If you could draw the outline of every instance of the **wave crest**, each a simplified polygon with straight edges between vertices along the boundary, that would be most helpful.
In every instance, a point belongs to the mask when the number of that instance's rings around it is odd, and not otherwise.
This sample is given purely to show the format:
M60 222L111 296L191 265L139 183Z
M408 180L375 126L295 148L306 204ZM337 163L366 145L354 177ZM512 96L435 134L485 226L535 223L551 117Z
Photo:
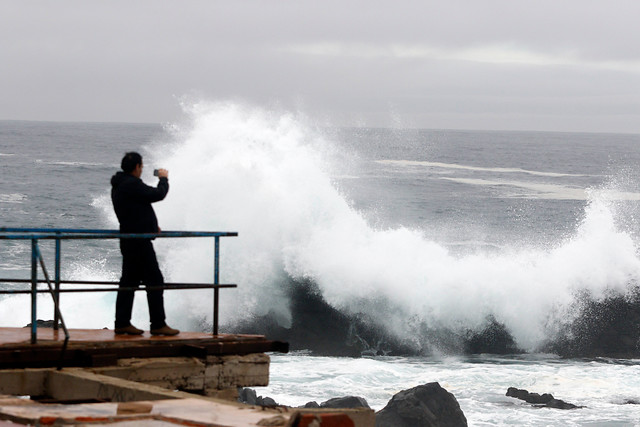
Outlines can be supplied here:
M293 325L291 287L302 281L311 281L325 302L347 316L360 316L399 339L409 341L426 330L481 330L491 318L511 335L520 349L536 350L561 326L577 316L574 304L577 293L585 290L598 300L612 290L623 293L640 277L640 265L632 235L617 227L613 201L591 195L577 232L551 247L525 248L517 242L497 251L482 251L463 256L452 254L443 244L425 238L421 230L403 228L379 229L371 226L332 183L331 173L340 167L331 162L332 143L311 127L304 118L228 103L200 103L187 108L187 121L173 127L172 141L150 148L151 161L170 170L172 192L157 208L163 229L239 231L239 237L222 242L222 282L238 282L239 288L223 295L222 318L230 325L252 316L271 314L284 329ZM211 280L212 245L208 242L157 242L172 280ZM199 292L180 300L167 302L173 316L182 316L185 322L210 322L210 303ZM428 346L421 338L419 345Z

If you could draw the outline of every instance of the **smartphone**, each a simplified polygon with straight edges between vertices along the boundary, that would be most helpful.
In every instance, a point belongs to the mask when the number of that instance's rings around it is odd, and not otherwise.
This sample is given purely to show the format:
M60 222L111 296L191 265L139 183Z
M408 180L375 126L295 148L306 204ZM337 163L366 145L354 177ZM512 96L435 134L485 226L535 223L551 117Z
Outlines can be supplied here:
M158 176L159 171L158 169L154 169L153 174L154 176Z

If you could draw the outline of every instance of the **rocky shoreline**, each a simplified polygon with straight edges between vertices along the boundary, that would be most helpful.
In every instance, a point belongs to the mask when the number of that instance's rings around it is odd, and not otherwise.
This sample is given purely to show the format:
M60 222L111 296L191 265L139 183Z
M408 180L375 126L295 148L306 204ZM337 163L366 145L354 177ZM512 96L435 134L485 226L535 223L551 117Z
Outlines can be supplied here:
M418 426L433 427L462 427L467 426L467 421L455 397L436 382L433 382L402 391L393 396L386 406L376 413L376 427L414 427ZM345 396L343 397L333 398L319 404L314 401L306 403L302 408L331 408L335 409L370 408L365 399L358 396ZM246 404L271 407L280 406L270 397L257 396L255 391L249 388L239 389L239 401Z
M317 356L354 357L383 355L396 356L428 356L434 353L447 354L513 354L526 353L516 343L507 326L491 315L487 316L483 324L474 329L455 330L446 328L436 328L425 325L416 326L415 334L409 343L387 332L384 326L365 314L345 314L327 303L314 283L306 280L292 281L287 286L291 323L284 327L276 314L270 313L228 327L236 333L259 333L274 339L290 342L291 350L306 350ZM534 351L555 354L566 358L590 357L639 358L640 352L640 287L635 286L624 295L612 294L604 298L596 299L587 293L577 294L571 310L572 320L555 325L546 342Z
M376 427L414 427L418 426L433 427L462 427L467 426L467 420L455 396L440 386L439 382L433 382L401 391L393 396L384 408L376 412ZM509 387L505 395L521 400L534 406L563 410L581 409L585 406L580 406L557 399L548 393L540 394L513 387ZM338 409L371 408L363 397L355 396L345 396L330 399L321 403L310 401L300 408L331 408ZM257 395L255 390L248 388L239 389L239 402L250 405L269 407L276 407L281 406L274 399Z

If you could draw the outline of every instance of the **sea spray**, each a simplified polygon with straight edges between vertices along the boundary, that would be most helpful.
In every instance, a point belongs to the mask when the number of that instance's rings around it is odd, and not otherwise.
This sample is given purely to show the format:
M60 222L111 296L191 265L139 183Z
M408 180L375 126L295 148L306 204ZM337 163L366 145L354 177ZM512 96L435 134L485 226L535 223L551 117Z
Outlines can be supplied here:
M60 305L65 323L69 328L94 329L112 328L115 311L115 292L93 292L91 293L62 293L60 297ZM87 257L63 265L64 280L78 280L113 281L118 279L115 273L105 267L105 258L95 259ZM3 326L23 327L31 322L31 295L10 295L0 299L0 321ZM54 318L54 306L51 296L45 292L38 296L36 313L38 319L46 320ZM132 321L137 324L144 325L148 322L148 314L139 310L134 315ZM94 285L94 289L105 286ZM45 259L52 259L52 257L46 257L45 253ZM88 285L82 285L83 289Z
M286 328L291 320L285 286L291 286L290 278L312 280L327 303L348 314L365 313L369 319L395 334L408 338L426 328L477 329L491 316L504 325L522 349L533 350L543 343L554 324L567 320L575 293L586 288L598 299L609 289L623 291L640 275L640 264L632 236L617 229L610 201L593 196L585 209L584 218L576 232L550 247L523 248L515 241L501 250L461 256L452 253L442 244L425 238L421 230L404 228L375 229L332 184L331 174L339 170L339 165L329 164L324 154L331 143L297 117L229 103L201 103L188 108L188 121L177 127L170 142L150 147L146 160L170 169L171 194L156 207L163 229L212 230L238 231L240 236L222 241L222 281L239 283L238 290L224 291L221 317L228 325L252 315L274 314ZM157 241L170 280L206 281L212 279L211 242ZM167 301L170 316L185 321L211 322L210 301L204 292L197 292Z
M537 280L528 279L501 302L484 305L497 312L512 300L521 308L526 297L534 313L546 313L544 328L533 324L537 318L523 319L552 340L560 331L560 339L543 349L567 356L601 356L614 354L603 343L619 345L628 351L612 357L568 359L546 354L409 357L310 357L307 352L271 356L270 387L259 391L283 404L298 405L341 395L349 383L349 393L365 397L371 406L380 410L397 391L436 380L456 396L471 425L634 425L639 418L639 354L640 297L635 289L635 253L626 242L638 243L639 136L602 134L363 129L332 129L322 138L299 117L286 114L303 135L302 143L317 151L318 163L346 201L374 232L404 229L442 249L454 268L463 270L462 260L474 255L479 261L504 262L512 255L535 266L550 258L561 277L555 282L569 300L543 304L549 285L525 289ZM171 156L165 141L178 149L194 127L194 115L174 133L153 125L0 122L0 152L16 154L0 157L4 172L1 193L25 195L0 201L4 226L41 226L87 228L117 227L110 204L108 182L124 152L138 148L145 157L145 183L156 183L150 172ZM438 326L465 314L455 307L416 316L382 294L351 302L339 312L327 304L317 280L291 278L281 263L270 261L260 284L265 292L283 294L282 312L306 311L308 319L317 317L316 330L327 332L327 314L350 319L349 311L360 312L354 317L371 325L369 332L380 332L377 325L399 319L396 336L407 335L407 331L424 331L417 341L434 350L446 339L465 337L467 328ZM115 241L63 243L63 278L118 280L120 255ZM212 279L211 239L156 239L166 277L172 276L173 255L182 251L183 277L192 281ZM62 295L63 313L70 328L113 327L114 294ZM169 312L170 325L185 318L211 323L211 291L166 291L167 303L188 298L182 310ZM539 410L504 396L508 386L546 393L587 407L578 411ZM5 242L0 250L3 277L29 278L30 242ZM222 240L222 278L245 287L241 262L248 262L233 245L251 246L241 236ZM4 326L25 326L30 320L28 297L0 296L0 323ZM379 167L378 159L421 161L486 168L486 171L427 165L411 169L402 165ZM236 219L220 215L209 222L197 218L191 226L203 229L237 229ZM332 143L361 157L347 167L324 153ZM271 310L259 294L250 304L233 306L242 318ZM146 300L143 291L136 296L133 324L148 329ZM474 335L514 328L494 315L495 328L486 328L488 316L470 328ZM283 116L245 107L238 126L253 114L275 124ZM558 185L553 199L533 188L512 186L524 182ZM39 297L38 318L51 318L51 300L45 295ZM500 183L494 186L450 181L440 177L477 178ZM602 189L604 194L582 191L582 198L568 199L566 189ZM72 159L89 163L106 162L104 167L52 164ZM223 307L233 297L239 290L221 290ZM480 265L473 283L490 284ZM397 280L389 287L403 293L407 282ZM174 186L186 172L170 171ZM47 265L51 267L50 245L43 244ZM308 298L301 285L312 287L315 300ZM495 170L516 167L536 174ZM283 325L292 320L279 315L271 317ZM177 194L170 191L168 199L156 205L159 210ZM262 261L282 258L266 251ZM205 179L198 190L215 184ZM590 270L601 271L591 281ZM279 254L281 248L275 245L270 250ZM395 264L393 253L386 265ZM504 275L514 275L506 265ZM53 160L34 164L38 158ZM487 353L484 346L471 348Z

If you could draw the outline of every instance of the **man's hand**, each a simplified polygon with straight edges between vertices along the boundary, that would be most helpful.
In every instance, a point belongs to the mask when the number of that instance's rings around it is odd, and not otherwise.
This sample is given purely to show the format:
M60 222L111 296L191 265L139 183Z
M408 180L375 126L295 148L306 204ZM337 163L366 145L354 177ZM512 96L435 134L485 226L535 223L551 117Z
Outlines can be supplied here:
M164 169L159 169L158 172L158 178L167 178L168 180L168 170Z

